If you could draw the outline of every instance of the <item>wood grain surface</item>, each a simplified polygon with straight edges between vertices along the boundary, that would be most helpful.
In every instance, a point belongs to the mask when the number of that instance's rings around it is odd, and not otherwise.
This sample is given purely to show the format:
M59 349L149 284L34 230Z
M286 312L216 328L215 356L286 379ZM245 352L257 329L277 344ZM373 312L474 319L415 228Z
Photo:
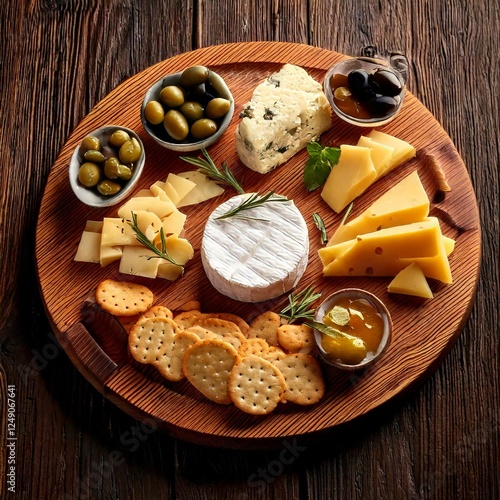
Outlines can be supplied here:
M117 2L20 0L0 3L0 110L1 192L0 358L5 374L0 383L16 385L16 493L7 491L6 472L1 471L0 496L8 498L425 498L496 498L500 496L498 451L499 447L499 224L499 83L498 79L500 11L496 0L479 0L473 3L462 0L325 2L320 1L208 2L159 2L131 0ZM104 398L77 370L53 333L43 307L35 274L34 251L37 216L50 169L73 131L94 106L120 84L146 68L175 55L216 44L261 40L303 43L355 56L368 47L382 53L403 52L409 59L408 88L426 106L448 134L464 160L478 200L482 235L482 269L475 304L456 344L431 377L406 395L315 445L304 446L284 437L279 450L258 452L228 451L199 446L167 437L146 415L138 422ZM66 196L55 209L61 210L72 200ZM443 321L452 320L443 306ZM66 237L63 228L54 240Z

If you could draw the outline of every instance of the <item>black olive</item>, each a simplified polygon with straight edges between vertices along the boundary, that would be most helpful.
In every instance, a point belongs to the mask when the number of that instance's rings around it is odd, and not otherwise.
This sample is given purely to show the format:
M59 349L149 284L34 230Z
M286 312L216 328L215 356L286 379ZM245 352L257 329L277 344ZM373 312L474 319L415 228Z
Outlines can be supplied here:
M395 98L390 96L377 95L370 100L370 111L374 117L380 117L385 116L389 114L396 109L398 103Z
M396 75L392 72L386 69L376 69L369 77L369 81L372 86L376 89L376 92L386 96L396 96L400 94L402 90L402 86L399 80Z
M374 93L369 81L369 75L366 71L361 69L351 71L348 75L348 85L349 89L354 96L361 100L367 100L373 97Z

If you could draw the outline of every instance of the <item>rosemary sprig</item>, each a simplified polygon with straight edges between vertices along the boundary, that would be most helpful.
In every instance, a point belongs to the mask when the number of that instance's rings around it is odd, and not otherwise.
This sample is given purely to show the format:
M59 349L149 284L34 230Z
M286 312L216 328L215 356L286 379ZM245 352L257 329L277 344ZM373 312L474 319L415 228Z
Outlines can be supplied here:
M328 238L325 225L323 220L320 215L316 212L313 215L313 220L315 224L315 225L321 233L321 241L324 246L327 242L328 244Z
M263 219L254 218L250 216L241 216L241 212L249 210L264 205L265 203L278 202L285 202L289 201L287 197L273 194L275 193L271 191L263 195L258 193L254 193L243 201L233 209L226 212L215 219L220 220L235 217L246 219L263 220Z
M225 162L222 163L222 171L219 170L204 147L201 151L205 159L192 157L180 156L180 159L198 167L198 171L215 181L219 183L231 186L240 194L245 193L242 187L238 182Z
M137 241L157 255L147 257L148 260L155 258L160 258L165 260L184 269L183 265L176 262L169 254L166 247L166 240L163 228L164 227L160 228L160 233L161 249L157 248L157 246L151 241L145 235L138 226L137 221L137 216L132 210L132 222L128 222L136 236Z
M312 303L321 297L321 292L315 293L312 287L309 287L296 294L292 293L289 296L289 305L284 308L279 314L291 324L300 318L308 320L313 320L314 318L315 310L310 307Z
M355 203L351 202L346 211L344 215L340 225L339 227L343 226L345 223L352 210L354 204Z

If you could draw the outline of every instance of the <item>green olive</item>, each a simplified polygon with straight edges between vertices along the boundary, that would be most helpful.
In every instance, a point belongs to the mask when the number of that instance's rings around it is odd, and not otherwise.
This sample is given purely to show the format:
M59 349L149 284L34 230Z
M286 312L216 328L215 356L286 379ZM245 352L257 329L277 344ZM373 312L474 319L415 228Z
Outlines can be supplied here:
M145 107L144 111L144 115L147 121L153 125L157 125L163 122L164 116L165 115L163 107L160 102L154 100L148 102Z
M121 147L124 143L130 140L130 136L126 131L119 129L118 129L109 137L108 144L117 148Z
M104 164L104 172L105 176L109 179L114 179L118 178L118 173L120 162L118 158L116 157L112 157L108 159L107 159Z
M200 84L204 82L208 79L209 75L209 69L203 66L193 66L188 68L183 71L180 77L180 85L186 88L190 88L195 87Z
M189 128L188 123L185 117L179 111L175 110L170 110L165 114L164 125L165 129L169 136L175 140L180 141L186 138L189 132Z
M179 109L182 114L190 121L195 121L201 118L203 118L204 114L204 110L201 104L197 102L191 101L186 101Z
M217 130L217 124L212 120L207 118L203 118L194 122L191 127L191 134L197 139L204 139L214 134Z
M86 136L82 141L80 145L80 150L83 154L84 153L89 150L95 150L100 151L101 147L100 141L97 137L91 136Z
M142 153L142 148L137 139L133 138L124 143L120 148L119 153L119 158L122 163L132 163L138 161Z
M173 85L169 86L163 88L160 94L160 99L162 103L171 108L176 108L180 106L184 103L185 99L185 94L182 88Z
M101 169L95 163L87 162L80 166L78 174L78 179L83 186L88 187L92 187L98 184L102 177Z
M106 159L102 152L95 150L89 150L85 152L84 157L85 160L90 162L97 163L103 163Z
M206 107L206 115L208 118L215 119L219 118L225 115L229 110L231 105L230 101L224 98L215 98L210 100Z
M100 194L106 196L111 196L116 194L121 190L121 186L117 183L110 180L103 180L98 184L97 188Z
M118 178L122 180L128 180L131 178L132 174L132 169L126 165L120 164L118 167Z

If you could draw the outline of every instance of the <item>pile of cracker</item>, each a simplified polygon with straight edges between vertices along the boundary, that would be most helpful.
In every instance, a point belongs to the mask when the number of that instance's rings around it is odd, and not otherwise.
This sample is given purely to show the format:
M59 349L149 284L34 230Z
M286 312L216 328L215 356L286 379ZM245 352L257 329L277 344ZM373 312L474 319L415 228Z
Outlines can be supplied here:
M198 301L186 304L181 312L175 313L164 305L153 305L154 299L153 293L146 287L137 284L105 280L96 289L96 300L103 309L121 318L139 315L129 326L129 349L133 358L140 363L153 365L168 381L176 382L186 379L209 400L221 404L233 404L244 412L255 415L264 415L270 413L281 403L290 402L300 405L316 404L324 396L325 386L320 364L312 354L314 347L313 333L308 326L297 324L282 324L281 316L271 311L263 312L249 324L240 317L230 313L202 313Z

